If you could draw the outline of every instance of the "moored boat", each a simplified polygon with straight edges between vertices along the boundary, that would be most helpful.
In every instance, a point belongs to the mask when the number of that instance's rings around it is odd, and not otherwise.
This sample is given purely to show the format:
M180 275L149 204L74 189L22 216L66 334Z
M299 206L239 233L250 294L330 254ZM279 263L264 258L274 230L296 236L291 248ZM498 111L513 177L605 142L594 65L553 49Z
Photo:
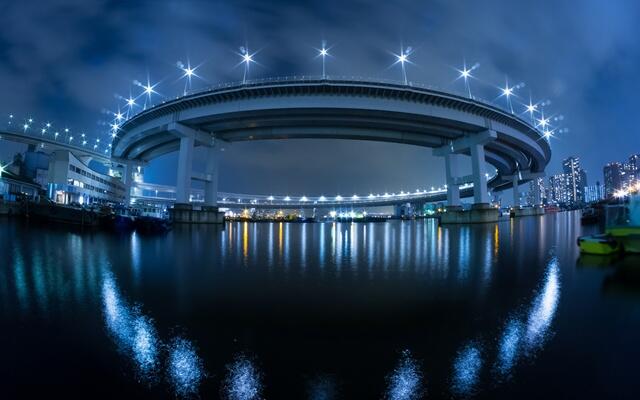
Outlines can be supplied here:
M82 207L67 206L51 202L41 202L37 203L28 203L26 210L26 214L28 217L46 220L46 221L86 226L97 226L99 223L99 217L97 213Z
M159 218L150 216L139 216L135 218L134 226L136 230L141 233L161 233L166 232L171 229L171 225L169 220L163 218Z
M609 255L617 253L621 250L621 246L620 242L610 235L606 234L599 234L597 235L583 236L578 238L577 243L582 253L600 255Z
M606 233L618 241L621 245L625 253L640 253L640 226L614 226L606 229Z

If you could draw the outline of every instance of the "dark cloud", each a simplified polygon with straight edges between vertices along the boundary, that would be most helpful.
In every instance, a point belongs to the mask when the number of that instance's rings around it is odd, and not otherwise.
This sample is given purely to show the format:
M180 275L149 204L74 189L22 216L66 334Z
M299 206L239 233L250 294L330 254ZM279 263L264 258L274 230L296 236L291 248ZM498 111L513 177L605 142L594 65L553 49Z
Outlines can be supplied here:
M155 1L59 0L37 1L5 1L0 7L0 109L2 113L28 114L104 135L102 109L117 109L117 95L128 96L133 79L162 81L158 91L172 97L183 89L174 63L189 58L194 63L205 62L198 72L206 79L199 86L242 78L235 50L244 43L259 51L252 77L316 73L320 70L313 49L324 38L335 45L329 67L330 74L399 78L399 69L388 67L393 60L388 51L397 51L401 43L417 48L408 71L410 79L452 90L462 90L452 68L464 60L481 63L472 89L491 101L507 75L511 82L527 82L521 100L551 99L551 110L564 116L570 131L553 143L554 157L549 172L558 171L562 157L580 154L592 180L601 179L601 164L640 151L640 140L633 117L639 105L635 91L640 54L638 45L640 6L636 1L569 0L525 2L503 1L281 1ZM433 159L425 149L377 143L294 141L284 142L233 144L224 154L222 189L232 191L284 192L301 190L310 194L410 189L442 182L441 161ZM169 183L173 169L156 162L148 170L148 180Z

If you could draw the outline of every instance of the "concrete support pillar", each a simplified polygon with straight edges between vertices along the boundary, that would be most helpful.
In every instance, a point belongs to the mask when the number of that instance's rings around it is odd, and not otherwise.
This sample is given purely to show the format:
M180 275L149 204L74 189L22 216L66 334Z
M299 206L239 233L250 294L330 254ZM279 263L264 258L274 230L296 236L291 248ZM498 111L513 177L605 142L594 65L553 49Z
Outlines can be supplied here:
M519 179L518 174L514 174L512 178L513 194L513 207L517 209L520 205L519 183Z
M180 144L177 175L176 196L176 203L188 203L190 194L192 170L192 163L194 147L194 138L186 136L180 139Z
M472 161L472 170L474 189L474 204L489 203L489 200L485 173L485 152L483 144L475 144L470 146L471 157Z
M460 206L460 199L459 186L455 182L455 178L459 177L459 171L460 161L461 155L457 154L450 153L445 155L446 182L447 186L447 206Z
M206 158L205 173L206 182L205 183L205 206L217 206L218 177L218 171L219 153L217 148L212 146L212 147L207 148Z

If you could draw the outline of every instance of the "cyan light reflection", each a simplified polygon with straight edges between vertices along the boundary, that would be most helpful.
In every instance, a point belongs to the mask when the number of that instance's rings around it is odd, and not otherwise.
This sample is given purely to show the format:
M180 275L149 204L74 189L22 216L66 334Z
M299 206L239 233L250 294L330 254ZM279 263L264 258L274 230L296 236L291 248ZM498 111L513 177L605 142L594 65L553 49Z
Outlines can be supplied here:
M28 291L26 275L24 266L24 262L22 257L22 253L16 248L14 248L14 255L13 259L14 265L14 276L16 291L17 296L19 305L23 312L28 311L30 301Z
M112 274L108 272L104 274L102 293L103 304L107 329L112 335L121 351L130 357L134 363L137 371L143 379L149 382L157 379L159 363L159 352L160 344L151 319L140 314L139 310L129 307L121 297Z
M171 344L169 350L168 370L170 379L176 393L180 396L187 396L195 394L205 376L202 359L198 356L192 343L186 339L180 338L175 338Z
M558 260L554 257L549 263L546 273L544 283L541 291L535 299L528 318L526 332L526 344L529 349L536 347L542 344L546 336L552 320L557 308L560 292L560 288Z
M498 352L498 356L496 368L499 374L502 376L508 375L517 359L518 351L520 344L523 328L521 323L518 320L510 319L507 324L500 340Z
M402 354L398 364L394 370L388 377L387 399L392 400L411 400L421 398L423 390L423 377L419 365L412 357L409 351L405 349Z
M232 400L251 400L260 398L262 390L262 379L260 373L252 361L245 356L239 355L232 363L227 366L228 373L224 385L224 392L227 399Z
M140 315L135 318L133 325L133 346L132 348L135 362L142 374L151 380L153 372L158 369L158 364L159 342L157 338L157 334L151 320L147 317Z
M495 370L502 377L508 376L520 355L530 356L532 351L541 346L548 335L549 329L557 308L560 291L558 260L554 257L549 262L540 291L534 299L528 315L517 318L512 318L508 321L500 338L498 353Z
M337 398L338 394L337 386L333 377L329 376L320 376L311 380L308 385L308 396L309 400L331 400Z
M475 345L471 344L464 347L458 354L454 363L454 371L452 385L452 390L455 394L462 395L470 394L473 391L478 380L480 369L482 365L481 352Z

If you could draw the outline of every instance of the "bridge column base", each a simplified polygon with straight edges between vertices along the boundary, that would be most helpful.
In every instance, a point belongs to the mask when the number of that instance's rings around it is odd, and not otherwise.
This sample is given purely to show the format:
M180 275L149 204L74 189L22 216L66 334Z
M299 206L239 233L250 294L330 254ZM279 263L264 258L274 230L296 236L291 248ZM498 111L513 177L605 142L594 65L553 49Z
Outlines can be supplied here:
M537 216L544 215L545 211L544 207L540 206L534 206L530 207L523 207L513 208L510 213L511 218L519 217L532 216Z
M447 207L445 212L440 214L440 224L463 224L486 223L493 223L499 221L499 210L486 203L480 203L478 204L474 204L470 210L464 210L460 207Z
M171 222L177 224L220 224L224 223L224 213L219 211L218 207L210 206L195 207L190 204L180 203L176 203L173 208L169 210L170 218Z

